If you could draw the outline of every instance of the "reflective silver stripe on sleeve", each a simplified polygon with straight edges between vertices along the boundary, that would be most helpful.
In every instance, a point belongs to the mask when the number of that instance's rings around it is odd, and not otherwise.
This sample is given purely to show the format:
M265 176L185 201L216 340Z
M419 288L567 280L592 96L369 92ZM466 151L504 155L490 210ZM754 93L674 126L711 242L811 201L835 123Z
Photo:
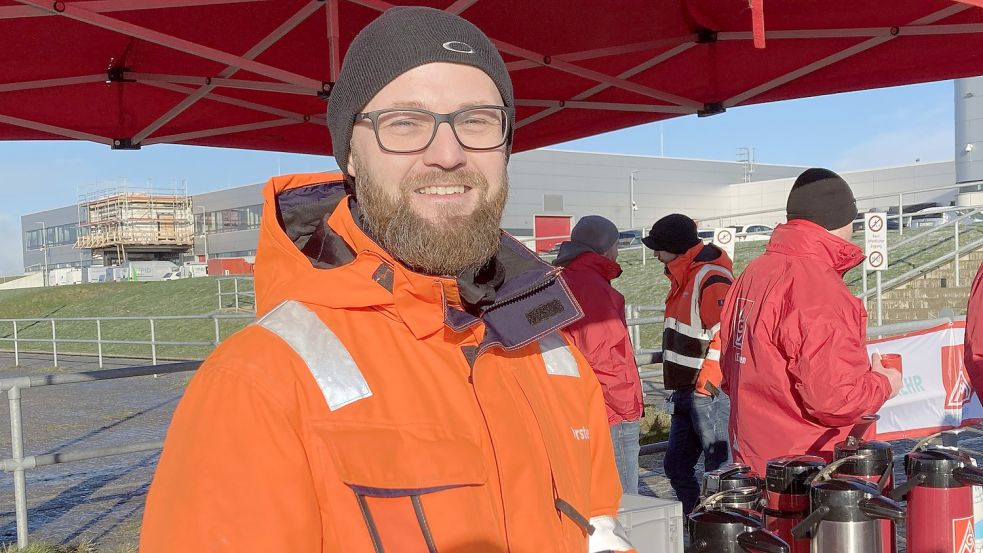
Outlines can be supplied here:
M670 362L694 369L701 369L704 361L704 359L685 356L669 350L665 350L663 354L665 362Z
M546 336L539 340L539 345L546 368L547 374L563 376L580 377L579 369L575 358L564 340L558 333L554 332Z
M701 321L699 300L701 295L700 287L707 274L711 272L717 272L733 281L733 276L732 272L721 266L708 264L701 267L693 281L693 288L691 291L691 311L690 324L694 326Z
M720 361L720 351L715 349L709 349L706 356L706 359L712 361Z
M334 411L351 403L371 396L372 392L352 357L338 338L320 319L315 313L300 303L292 300L284 302L255 323L278 336L285 342L300 356L307 366L322 392L330 410Z
M593 553L625 551L629 551L634 549L629 539L626 531L618 519L610 516L598 516L590 518L589 523L593 528L593 532L589 535L588 553Z

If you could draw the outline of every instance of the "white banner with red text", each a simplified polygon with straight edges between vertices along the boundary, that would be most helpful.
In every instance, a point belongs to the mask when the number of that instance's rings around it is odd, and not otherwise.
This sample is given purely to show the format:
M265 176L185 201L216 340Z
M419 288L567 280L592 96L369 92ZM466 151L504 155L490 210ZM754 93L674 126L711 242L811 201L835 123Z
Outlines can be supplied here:
M983 409L978 394L974 392L963 361L964 321L949 323L899 336L873 340L868 343L868 352L895 353L902 355L903 385L898 395L887 402L878 413L880 417L877 423L877 438L883 440L923 437L944 430L983 422Z

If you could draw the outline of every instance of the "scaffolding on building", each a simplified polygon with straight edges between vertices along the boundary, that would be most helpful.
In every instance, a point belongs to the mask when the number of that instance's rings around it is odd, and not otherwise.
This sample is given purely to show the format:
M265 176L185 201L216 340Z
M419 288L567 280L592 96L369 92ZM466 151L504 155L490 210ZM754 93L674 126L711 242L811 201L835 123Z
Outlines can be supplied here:
M79 199L79 230L75 248L90 249L94 257L113 258L120 261L126 261L128 251L147 251L178 253L183 252L193 245L194 231L194 222L192 214L192 199L185 191L174 189L132 188L123 186L80 194Z

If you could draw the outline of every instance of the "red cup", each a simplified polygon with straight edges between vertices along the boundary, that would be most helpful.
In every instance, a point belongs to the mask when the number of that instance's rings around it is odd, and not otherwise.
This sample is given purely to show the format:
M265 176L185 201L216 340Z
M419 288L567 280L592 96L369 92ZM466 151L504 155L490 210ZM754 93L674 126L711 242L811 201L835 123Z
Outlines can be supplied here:
M880 355L880 359L881 365L885 368L890 368L902 373L902 358L900 354L894 353L886 353Z

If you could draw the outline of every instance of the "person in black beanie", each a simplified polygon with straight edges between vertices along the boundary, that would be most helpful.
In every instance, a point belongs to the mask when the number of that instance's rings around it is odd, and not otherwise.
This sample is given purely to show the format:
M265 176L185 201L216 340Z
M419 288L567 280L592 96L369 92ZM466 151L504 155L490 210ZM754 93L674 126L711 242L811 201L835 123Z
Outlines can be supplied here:
M483 32L462 17L437 9L407 6L387 9L353 38L328 103L328 124L341 175L306 174L275 177L268 183L256 268L258 321L225 340L202 365L177 408L147 501L140 543L141 553L282 551L303 553L392 551L592 553L633 550L617 517L622 494L601 387L588 360L564 329L584 316L582 309L555 269L500 229L515 115L511 80L501 55Z
M665 303L665 323L663 333L663 379L665 388L672 391L667 403L667 410L671 415L668 450L664 458L665 472L678 499L682 502L684 513L690 513L697 503L700 487L695 475L695 467L702 455L704 462L704 471L709 472L728 462L730 456L727 439L729 400L721 391L719 326L721 310L733 278L731 261L726 253L714 245L704 245L697 233L697 224L690 218L681 214L670 214L657 221L643 241L665 265L665 273L671 284Z
M788 197L786 211L788 220L804 220L812 222L848 241L852 234L852 222L857 216L858 212L852 191L844 179L831 170L819 168L811 168L802 173L794 183Z
M852 224L858 213L853 193L845 180L830 169L812 168L802 173L793 184L787 200L787 223L775 228L764 254L752 261L731 288L723 313L721 366L724 390L730 395L732 404L729 433L735 461L750 465L753 470L764 475L769 459L795 454L820 455L830 460L835 445L851 434L872 436L874 429L863 417L875 413L887 399L899 393L901 373L882 367L878 353L868 358L866 346L866 310L844 284L842 275L865 260L861 249L850 241Z

